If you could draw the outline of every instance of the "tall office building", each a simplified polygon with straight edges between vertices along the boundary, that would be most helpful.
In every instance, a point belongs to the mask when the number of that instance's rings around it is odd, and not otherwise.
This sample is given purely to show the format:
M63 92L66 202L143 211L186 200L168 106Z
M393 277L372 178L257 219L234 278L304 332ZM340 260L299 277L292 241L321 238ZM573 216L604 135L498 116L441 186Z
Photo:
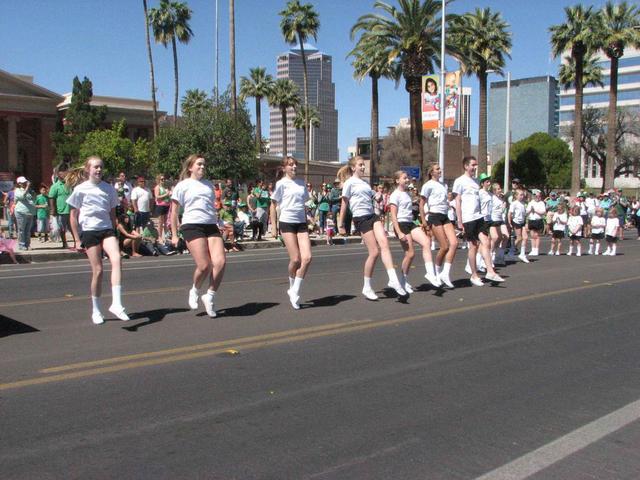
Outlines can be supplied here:
M558 90L556 78L550 76L540 76L527 78L511 80L510 101L510 142L516 142L538 132L544 132L554 136L558 136ZM488 146L492 163L496 163L505 153L506 127L507 81L491 82L488 103Z
M319 128L311 127L310 136L310 161L318 161L335 162L339 160L338 151L338 113L335 107L335 86L332 80L332 57L321 52L311 45L305 44L305 52L308 76L308 87L309 105L315 107L319 113L321 121ZM300 48L295 48L278 56L277 61L277 78L285 78L290 79L298 85L301 104L304 104L304 89L302 56ZM291 108L287 113L287 152L299 159L304 159L304 130L296 130L293 126L294 112ZM279 109L272 107L270 111L270 152L277 154L283 152L283 140L281 115Z
M618 76L618 88L617 107L629 109L636 112L640 112L640 50L627 47L623 57L619 59ZM598 63L602 68L602 79L603 87L595 86L589 86L583 89L583 109L589 107L608 110L609 104L610 70L610 60L601 52L598 56ZM570 126L574 122L575 104L575 88L561 90L559 94L559 122L561 128ZM597 163L592 160L583 158L581 173L588 187L600 187L602 182L602 173ZM616 178L616 186L624 186L636 188L640 187L640 181L631 174L627 174L623 178Z
M460 96L458 108L456 112L456 120L453 129L461 132L462 136L466 137L470 137L470 127L471 105L471 99L472 91L471 87L463 87L461 96Z

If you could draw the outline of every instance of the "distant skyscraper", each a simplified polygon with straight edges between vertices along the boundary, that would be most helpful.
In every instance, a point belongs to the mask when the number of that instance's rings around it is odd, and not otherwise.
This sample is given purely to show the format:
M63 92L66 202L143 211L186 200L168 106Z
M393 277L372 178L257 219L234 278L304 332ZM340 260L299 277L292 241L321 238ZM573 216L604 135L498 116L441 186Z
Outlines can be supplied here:
M456 119L454 129L460 131L464 137L469 137L470 135L471 97L472 91L471 87L462 87L462 94L459 100L459 105L456 114Z
M516 142L538 132L544 132L554 136L558 136L558 90L556 78L549 76L540 76L528 78L511 80L510 103L510 120L511 142ZM507 81L491 82L490 87L488 106L488 146L491 157L491 161L494 165L504 154L505 142L507 86Z
M308 73L309 105L317 109L321 120L320 127L316 128L311 127L310 142L310 161L338 161L338 113L335 107L335 86L332 81L332 57L321 52L311 45L305 44L305 53ZM304 101L303 65L300 48L295 48L287 52L279 55L277 59L277 78L288 78L295 82L298 87L301 105ZM293 127L294 112L291 108L287 114L287 151L299 159L304 159L304 132ZM270 114L270 150L272 154L282 153L283 148L282 124L279 109L271 107Z

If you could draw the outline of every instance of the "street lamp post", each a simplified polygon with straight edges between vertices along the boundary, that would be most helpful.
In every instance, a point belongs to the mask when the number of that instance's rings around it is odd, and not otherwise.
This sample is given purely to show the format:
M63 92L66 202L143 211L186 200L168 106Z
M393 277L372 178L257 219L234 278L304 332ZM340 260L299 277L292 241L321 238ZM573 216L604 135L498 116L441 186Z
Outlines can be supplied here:
M506 106L506 123L505 146L505 154L504 177L504 188L505 194L509 189L509 177L510 155L510 95L511 79L511 75L510 70L507 74L507 83Z
M445 5L446 1L442 0L441 27L441 54L440 77L440 103L439 136L439 165L441 173L441 181L444 181L445 176L444 155L445 150L444 147L445 139L444 130L446 105L445 88L445 27Z

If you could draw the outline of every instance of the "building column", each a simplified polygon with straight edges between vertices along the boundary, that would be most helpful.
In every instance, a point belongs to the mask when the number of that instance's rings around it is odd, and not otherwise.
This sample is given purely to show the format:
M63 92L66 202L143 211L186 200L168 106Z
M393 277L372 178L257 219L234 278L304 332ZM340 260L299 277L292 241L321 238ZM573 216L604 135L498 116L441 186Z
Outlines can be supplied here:
M8 125L8 144L8 170L11 172L15 172L17 168L18 164L18 148L17 129L17 125L19 118L14 116L10 116L6 118Z
M49 183L51 180L54 159L55 155L52 142L51 135L55 130L56 120L52 118L40 118L40 136L39 140L40 144L40 178L42 183Z

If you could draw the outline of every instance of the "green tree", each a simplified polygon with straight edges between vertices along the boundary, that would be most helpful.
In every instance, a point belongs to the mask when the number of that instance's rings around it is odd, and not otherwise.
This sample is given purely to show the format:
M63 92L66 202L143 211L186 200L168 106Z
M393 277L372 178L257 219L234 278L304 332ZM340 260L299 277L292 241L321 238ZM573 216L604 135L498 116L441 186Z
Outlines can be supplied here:
M398 8L379 0L374 3L374 8L383 12L366 14L360 17L351 29L351 34L355 35L362 31L378 38L389 50L389 63L396 59L400 62L402 72L405 82L405 88L409 94L410 114L411 156L414 164L422 165L424 172L423 151L422 119L421 104L422 75L434 72L434 61L439 59L441 30L441 0L398 0Z
M178 176L182 163L187 156L194 153L201 153L207 161L207 177L212 178L233 178L242 179L255 178L257 167L254 135L248 112L244 104L238 104L238 111L234 114L229 92L212 101L211 106L190 112L184 116L183 122L178 126L161 128L153 149L155 172L164 172L175 177Z
M571 167L572 155L567 143L560 139L551 136L543 132L538 132L513 144L510 150L510 170L514 177L519 177L528 188L537 188L548 194L553 188L568 188L571 180ZM492 169L493 177L496 182L502 183L504 176L504 157Z
M590 86L598 86L603 87L604 85L602 81L602 68L593 54L591 54L584 57L582 70L583 74L582 81L584 87ZM575 83L575 60L570 57L564 57L564 61L561 65L559 69L558 81L562 84L565 89L570 89Z
M305 126L306 128L305 122L309 121L309 126L311 129L320 127L321 123L321 117L319 112L314 106L309 106L308 110L307 112L303 105L296 110L294 119L293 124L296 129L305 131L306 135ZM309 135L310 141L311 139L311 135Z
M90 104L93 96L92 83L86 76L81 82L76 75L73 80L72 95L69 107L64 113L62 128L52 134L51 138L56 154L56 162L67 161L72 163L80 161L80 147L88 133L101 127L107 115L107 106L94 107Z
M605 53L610 60L610 75L607 138L607 159L613 159L606 164L603 183L605 189L611 189L614 185L616 162L617 97L618 83L618 70L619 60L624 54L625 48L629 46L640 47L640 11L636 5L631 6L625 1L618 3L608 1L600 13L601 24L602 28L598 35L600 42L599 46Z
M213 105L213 100L208 97L208 95L205 91L198 89L188 89L182 98L181 105L181 110L185 116L209 108Z
M113 123L112 128L107 130L95 130L88 133L80 148L81 159L94 155L98 156L103 160L106 172L113 175L121 171L131 173L142 174L146 172L150 163L150 144L144 139L140 139L135 143L126 137L126 124L125 120Z
M584 58L595 50L595 34L598 30L598 20L591 7L585 8L580 4L573 7L565 7L565 13L566 17L565 22L550 27L552 52L555 58L570 50L570 57L574 60L575 70L575 93L573 151L572 173L571 180L571 192L576 193L580 188L580 180L582 121L583 89L583 74Z
M455 51L455 56L460 60L463 72L467 75L475 75L479 82L479 129L478 154L479 172L486 172L487 168L487 76L490 71L503 75L503 69L505 65L505 57L509 58L512 44L509 25L502 17L499 12L493 12L488 8L483 9L477 8L474 12L470 12L453 19L450 31L451 42Z
M401 77L401 65L397 58L390 63L389 58L390 50L379 38L374 35L363 33L357 42L355 47L348 55L353 57L352 63L355 78L361 81L366 77L371 78L371 142L370 169L372 183L377 177L377 168L379 161L378 155L379 147L379 109L378 82L380 78L393 79L396 83L396 88Z
M312 4L300 4L299 0L289 0L285 9L280 12L281 20L280 27L285 41L292 45L299 44L303 66L304 111L309 113L308 88L308 78L306 58L304 47L304 43L312 36L317 41L317 34L320 27L319 17ZM304 149L305 171L305 181L308 182L309 170L309 118L307 117L305 121Z
M174 102L174 117L173 121L175 126L177 121L177 117L179 90L179 81L177 47L177 42L187 44L193 36L189 23L192 14L191 10L186 3L174 2L167 0L161 0L159 8L153 8L149 10L149 17L155 40L166 48L170 42L172 46L174 69L174 85L175 89Z
M274 85L274 81L271 75L266 73L265 67L251 68L249 77L242 76L240 80L240 99L243 101L250 97L255 98L256 106L255 110L256 114L256 143L258 153L262 152L262 139L261 116L261 103L263 98L268 98Z
M286 157L288 153L287 140L287 109L296 109L300 104L297 85L291 79L277 79L274 84L268 99L270 105L279 109L281 114L283 152L283 156Z
M152 110L153 132L154 139L158 132L159 125L158 124L158 117L156 95L155 79L153 59L150 39L149 30L149 20L147 0L143 0L143 8L145 19L145 31L147 52L150 70L151 94L153 112Z

